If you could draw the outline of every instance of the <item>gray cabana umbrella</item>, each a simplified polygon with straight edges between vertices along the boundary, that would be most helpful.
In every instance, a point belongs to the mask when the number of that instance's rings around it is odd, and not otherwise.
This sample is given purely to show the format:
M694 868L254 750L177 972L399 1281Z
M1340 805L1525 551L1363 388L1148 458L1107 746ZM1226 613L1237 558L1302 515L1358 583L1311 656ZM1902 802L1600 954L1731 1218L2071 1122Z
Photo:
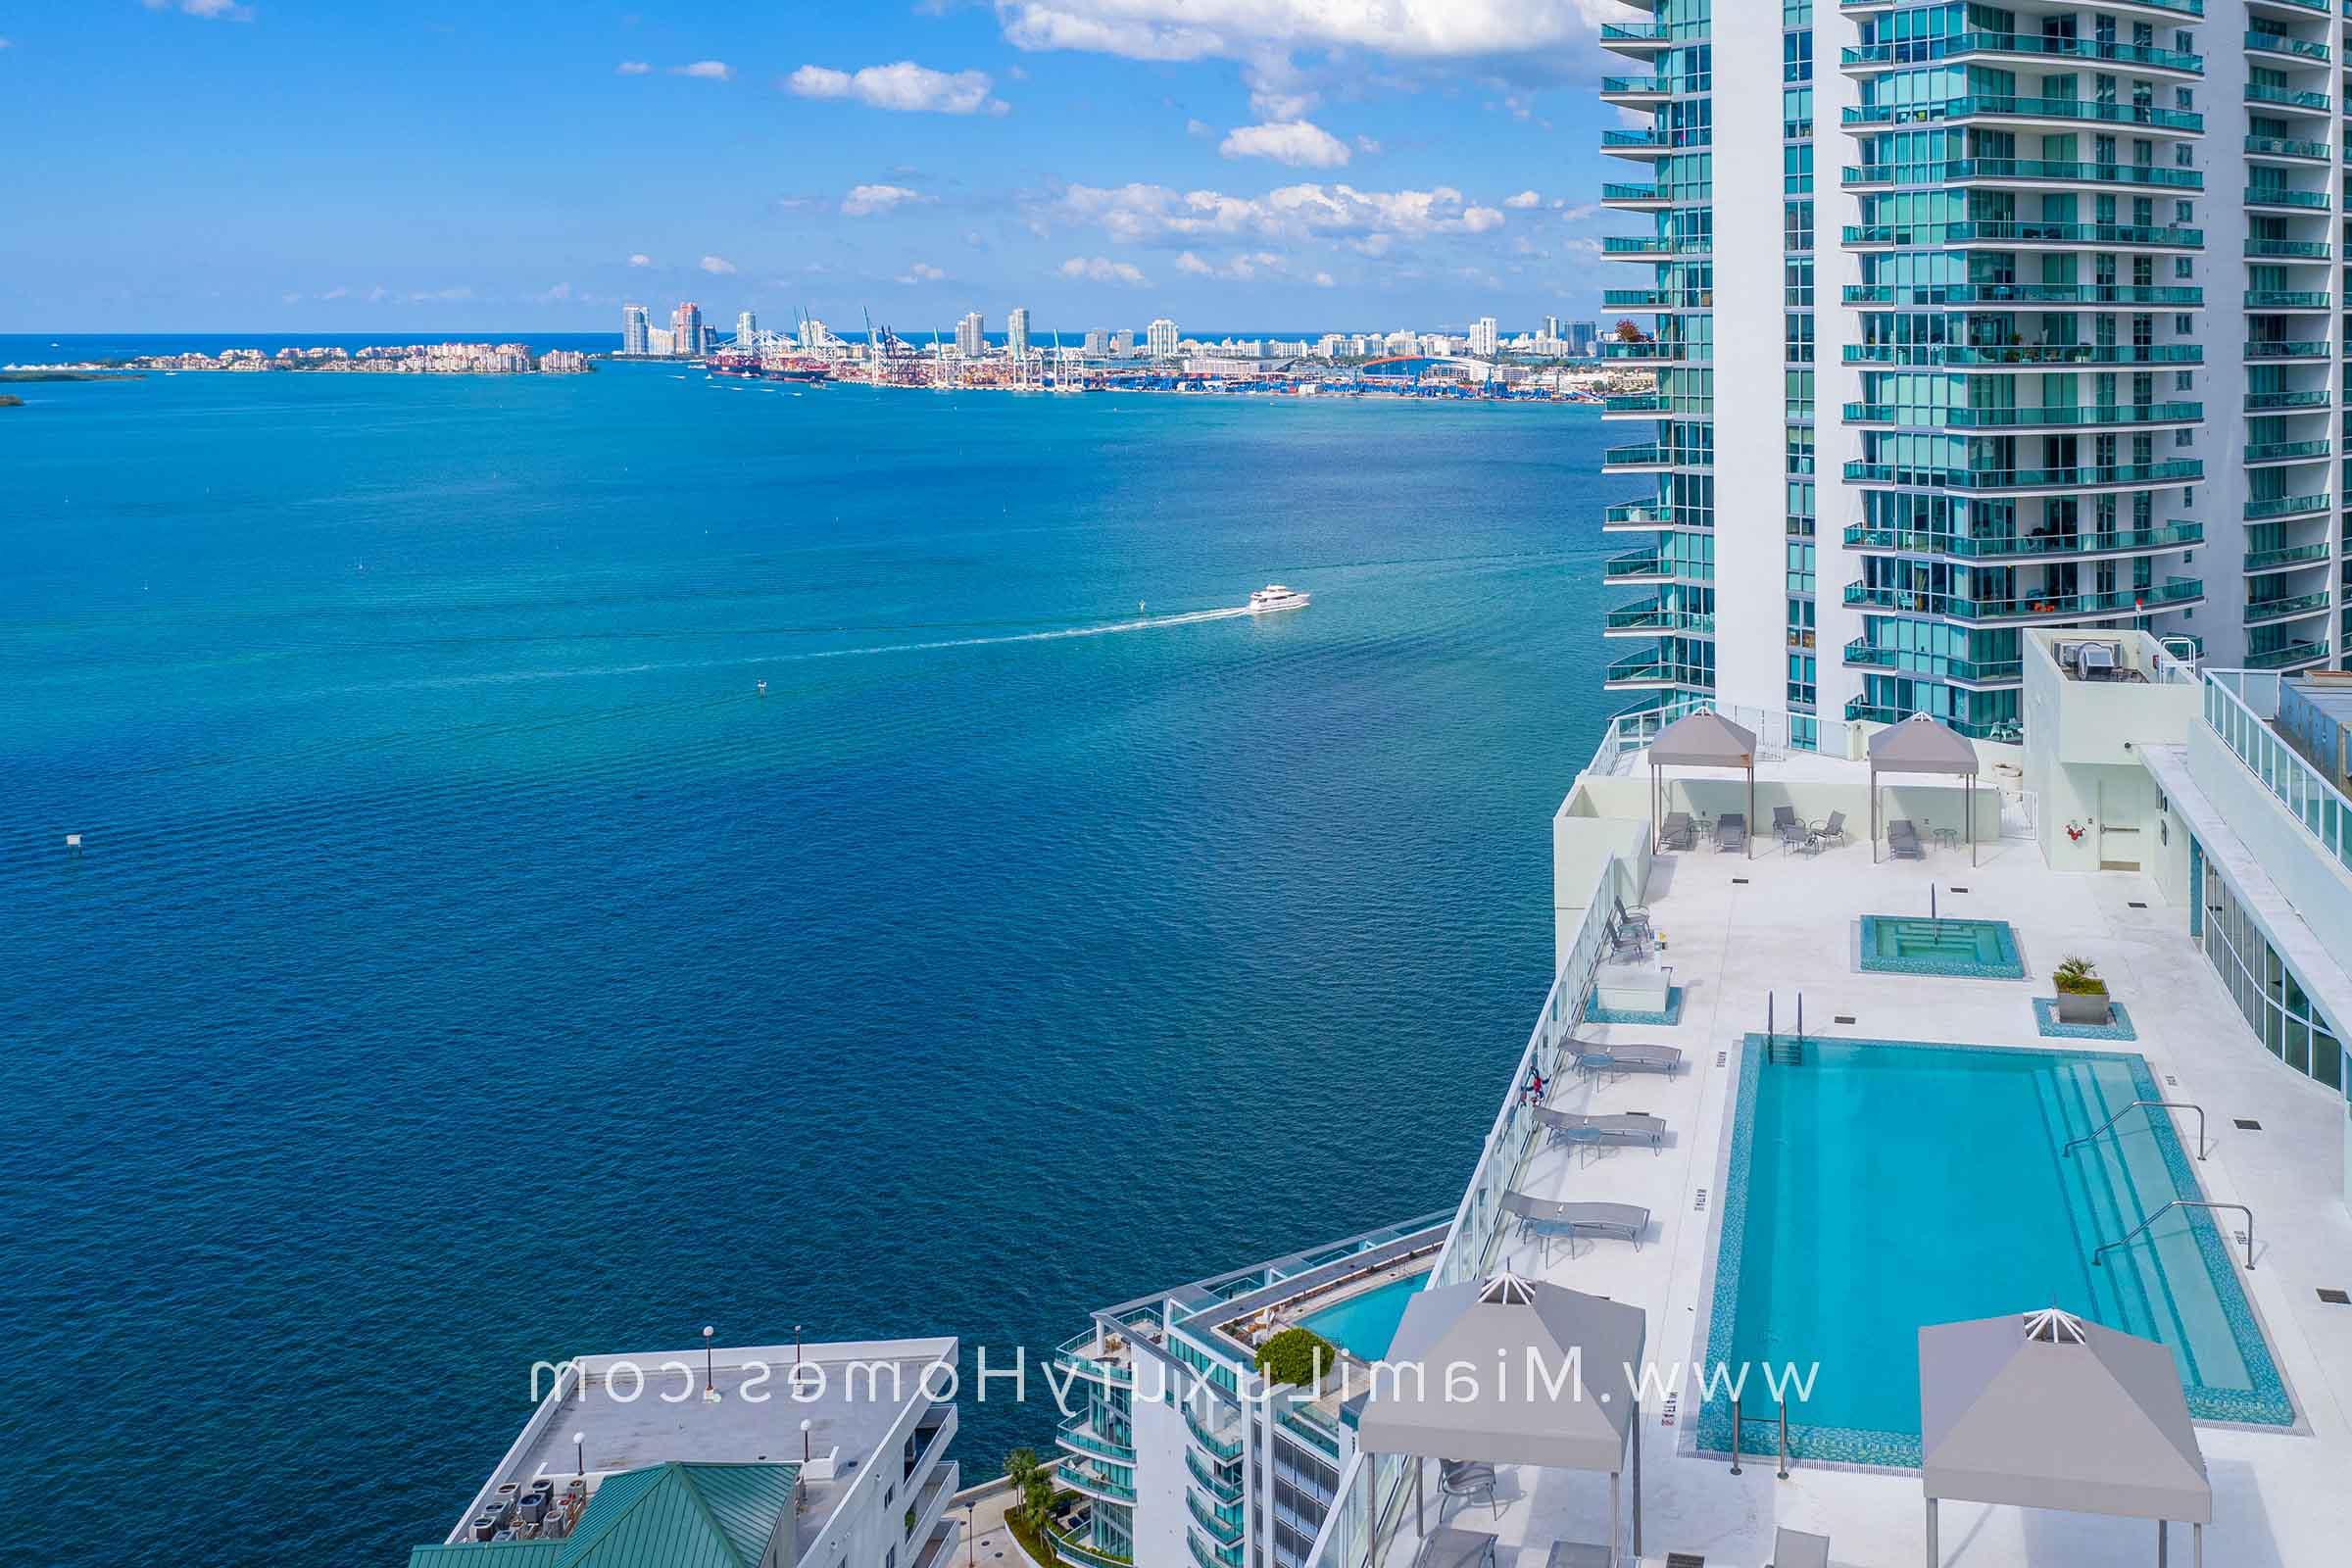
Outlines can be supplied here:
M1969 781L1964 797L1972 867L1977 863L1976 811L1976 780L1981 763L1973 744L1951 727L1927 713L1917 713L1871 736L1868 745L1870 772L1873 858L1877 860L1880 817L1879 775L1885 771L1967 776Z
M1926 1327L1919 1329L1923 1467L1929 1568L1940 1568L1936 1505L1943 1498L2157 1520L2157 1563L2167 1561L2167 1520L2191 1522L2194 1561L2202 1566L2202 1531L2212 1514L2212 1492L2172 1354L2165 1347L2053 1310Z
M1651 769L1652 838L1653 846L1659 830L1661 767L1671 766L1743 769L1747 776L1747 857L1752 859L1755 834L1754 768L1756 735L1709 710L1690 713L1660 731L1649 744L1646 755Z
M1505 1273L1485 1282L1423 1291L1411 1298L1386 1360L1392 1373L1377 1381L1359 1419L1358 1447L1365 1452L1414 1456L1417 1508L1424 1461L1430 1457L1606 1473L1610 1478L1610 1561L1616 1562L1620 1512L1618 1487L1631 1440L1635 1554L1642 1549L1638 1385L1629 1384L1627 1368L1641 1368L1646 1319L1641 1308Z

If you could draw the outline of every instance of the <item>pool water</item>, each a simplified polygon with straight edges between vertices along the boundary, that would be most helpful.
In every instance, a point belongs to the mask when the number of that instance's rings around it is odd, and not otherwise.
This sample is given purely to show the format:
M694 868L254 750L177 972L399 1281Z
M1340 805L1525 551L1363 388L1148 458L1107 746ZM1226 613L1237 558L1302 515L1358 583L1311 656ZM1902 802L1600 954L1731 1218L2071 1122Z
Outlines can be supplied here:
M1906 973L1968 978L2024 978L2024 966L2011 925L2004 921L1960 919L1923 919L1865 915L1861 921L1860 965L1866 971Z
M1819 1364L1811 1396L1788 1406L1797 1456L1843 1463L1916 1465L1919 1461L1917 1331L1924 1325L2057 1307L2170 1347L2197 1419L2290 1426L2295 1414L2235 1270L2243 1250L2203 1210L2173 1210L2139 1241L2091 1265L2093 1250L2126 1235L2175 1197L2199 1198L2193 1162L2161 1111L2132 1110L2111 1131L2064 1157L2062 1146L2160 1089L2137 1054L1850 1041L1771 1045L1751 1034L1744 1050L1704 1365ZM1744 1445L1769 1446L1776 1409L1757 1370L1743 1399ZM1729 1448L1729 1399L1707 1399L1699 1423L1700 1447Z
M1376 1362L1388 1354L1410 1299L1427 1282L1427 1273L1400 1278L1348 1298L1305 1316L1299 1323L1366 1362Z

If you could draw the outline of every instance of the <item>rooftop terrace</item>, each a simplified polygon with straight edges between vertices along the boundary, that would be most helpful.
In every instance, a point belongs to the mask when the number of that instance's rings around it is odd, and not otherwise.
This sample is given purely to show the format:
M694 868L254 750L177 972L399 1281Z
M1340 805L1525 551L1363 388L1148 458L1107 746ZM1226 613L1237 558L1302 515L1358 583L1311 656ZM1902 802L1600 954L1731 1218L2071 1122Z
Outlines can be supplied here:
M2153 878L2132 873L2061 874L2048 868L2030 837L1989 835L1973 868L1966 849L1932 848L1922 860L1875 861L1864 836L1800 857L1763 842L1752 859L1700 847L1648 859L1646 823L1573 798L1559 820L1608 849L1566 864L1556 901L1567 970L1510 1085L1440 1272L1446 1283L1510 1270L1643 1308L1654 1362L1697 1362L1708 1348L1742 1063L1771 1020L1786 1040L1802 998L1804 1037L2140 1054L2165 1098L2205 1107L2210 1156L2192 1168L2207 1200L2248 1204L2259 1218L2251 1269L2231 1263L2294 1405L2291 1429L2198 1424L2213 1490L2212 1561L2265 1568L2340 1560L2352 1513L2352 1307L2325 1300L2322 1290L2352 1288L2352 1220L2343 1203L2345 1102L2266 1054ZM1829 1536L1835 1564L1897 1564L1924 1560L1923 1490L1916 1470L1811 1461L1800 1448L1781 1480L1769 1426L1752 1426L1742 1473L1697 1446L1698 1412L1689 1393L1669 1408L1650 1398L1637 1427L1644 1499L1641 1562L1690 1552L1713 1564L1762 1565L1772 1557L1776 1524ZM1940 1526L1944 1562L1976 1565L2146 1563L2146 1523L1945 1502ZM1457 1503L1447 1523L1494 1533L1503 1568L1539 1568L1553 1543L1609 1540L1605 1476L1503 1465L1494 1502ZM2027 972L2023 981L1867 972L1859 963L1858 925L1864 915L1926 916L2008 922ZM1647 907L1680 1004L1673 1024L1579 1021L1576 1012L1613 892ZM2135 1041L2045 1039L2034 1005L2064 956L2093 959L2136 1027ZM1551 1106L1592 1113L1647 1112L1668 1124L1662 1150L1547 1143L1515 1102L1532 1064L1552 1074ZM1495 1222L1501 1193L1640 1205L1651 1216L1641 1242L1547 1239ZM1570 1035L1602 1049L1627 1042L1677 1046L1686 1065L1675 1075L1581 1075L1559 1051ZM1856 763L1794 756L1760 768L1759 791L1855 787ZM1359 1568L1369 1560L1360 1490L1320 1543L1314 1568ZM1922 1147L1918 1128L1876 1128L1886 1159L1967 1162L1968 1148ZM1421 1542L1405 1494L1381 1568L1407 1568ZM1959 818L1961 792L1948 786L1918 794L1918 815ZM1985 1212L1984 1241L2042 1217ZM2192 1113L2158 1110L2184 1146L2198 1133ZM1602 762L1621 781L1641 763L1623 753ZM1847 1194L1859 1218L1874 1195ZM2242 1224L2223 1222L2234 1250ZM2053 1303L2021 1298L2018 1313Z

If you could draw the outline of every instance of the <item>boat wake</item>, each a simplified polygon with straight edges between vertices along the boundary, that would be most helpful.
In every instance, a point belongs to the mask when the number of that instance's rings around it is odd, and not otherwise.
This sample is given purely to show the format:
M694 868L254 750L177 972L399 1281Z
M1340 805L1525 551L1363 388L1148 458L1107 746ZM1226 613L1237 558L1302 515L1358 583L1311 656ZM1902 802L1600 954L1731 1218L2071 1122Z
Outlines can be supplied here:
M894 653L928 651L1078 638L1200 623L1248 616L1253 612L1243 606L1158 616L1150 616L1102 624L1022 633L816 651L781 656L778 662Z

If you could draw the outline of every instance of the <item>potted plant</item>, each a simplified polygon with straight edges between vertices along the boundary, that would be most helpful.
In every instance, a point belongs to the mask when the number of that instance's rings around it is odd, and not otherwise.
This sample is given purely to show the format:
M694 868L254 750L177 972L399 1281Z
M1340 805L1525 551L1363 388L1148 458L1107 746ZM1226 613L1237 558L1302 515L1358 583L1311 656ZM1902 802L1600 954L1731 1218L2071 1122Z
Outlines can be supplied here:
M2058 965L2053 975L2056 992L2056 1014L2059 1022L2082 1025L2105 1025L2111 1021L2110 999L2106 983L2098 975L2093 962L2080 956L2070 956Z
M1295 1326L1273 1335L1256 1350L1255 1365L1271 1386L1294 1385L1310 1390L1318 1389L1323 1377L1338 1366L1342 1352L1330 1342L1310 1329Z

